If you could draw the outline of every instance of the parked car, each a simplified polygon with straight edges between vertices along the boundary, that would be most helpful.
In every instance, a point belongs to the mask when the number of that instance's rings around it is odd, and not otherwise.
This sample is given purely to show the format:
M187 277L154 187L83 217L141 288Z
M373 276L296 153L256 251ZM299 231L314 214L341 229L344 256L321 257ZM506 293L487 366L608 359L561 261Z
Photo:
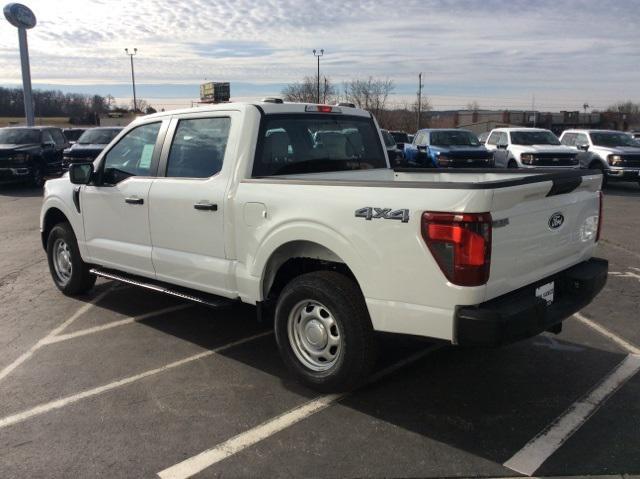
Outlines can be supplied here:
M397 145L393 137L388 130L381 129L381 134L382 134L384 143L386 148L389 161L392 167L402 165L404 157L404 153Z
M349 389L364 381L376 361L376 330L437 338L454 344L492 346L530 337L547 330L559 332L563 320L587 305L607 281L607 261L594 258L600 229L601 176L588 169L553 173L498 171L468 175L462 170L394 171L390 170L376 120L365 110L324 105L258 102L225 104L150 115L137 119L91 163L71 163L68 177L47 181L40 222L41 234L54 284L68 296L88 291L99 276L218 307L241 302L256 305L258 315L273 318L276 342L287 367L307 385L323 391ZM338 149L312 141L317 131L356 131L360 144L337 156Z
M123 127L99 127L86 130L78 139L76 143L69 148L64 150L63 157L63 168L67 169L70 163L81 161L93 161L106 146L122 131Z
M38 187L43 187L47 175L62 174L62 151L69 145L60 128L40 126L38 127L14 127L0 128L0 182L26 182Z
M406 132L402 131L389 131L389 132L394 139L398 148L402 151L404 151L404 145L409 143L412 141L409 139L409 135Z
M491 131L486 143L486 147L494 152L495 166L505 168L576 168L580 167L575 150L561 144L558 138L550 130L535 128L498 128Z
M486 149L472 132L460 129L424 129L417 132L412 144L405 145L405 160L408 166L423 167L446 168L486 168L493 167L493 153Z
M607 130L596 130L574 129L564 131L560 139L563 145L570 147L579 152L578 157L582 168L597 169L602 171L604 182L611 181L629 181L638 182L640 178L640 144L627 134L619 131Z
M68 141L69 143L73 145L86 130L85 128L65 128L64 130L63 128L63 133Z

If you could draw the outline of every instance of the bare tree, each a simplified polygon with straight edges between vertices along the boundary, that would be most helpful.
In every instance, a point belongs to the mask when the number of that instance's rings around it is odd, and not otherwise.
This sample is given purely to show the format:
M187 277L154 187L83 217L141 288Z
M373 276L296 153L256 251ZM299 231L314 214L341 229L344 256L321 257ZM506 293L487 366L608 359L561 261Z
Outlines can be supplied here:
M393 81L388 79L376 79L370 77L367 79L356 79L343 83L344 94L346 101L354 104L358 107L369 111L379 118L384 111L389 96L393 91L395 87Z
M133 111L137 113L139 112L143 112L150 106L148 102L146 100L138 98L137 100L136 98L136 105L133 104L133 99L130 104L130 105Z
M640 114L640 103L635 103L631 101L625 101L623 102L619 102L615 104L608 107L606 111L613 112L623 113L630 114Z
M477 100L473 100L472 102L467 103L466 108L468 110L473 111L475 112L479 110L480 108L479 104Z
M302 82L296 82L288 85L281 91L285 101L308 103L317 103L317 75L305 77ZM327 77L322 77L320 85L320 102L327 103L332 103L336 101L337 97L337 92L336 88Z

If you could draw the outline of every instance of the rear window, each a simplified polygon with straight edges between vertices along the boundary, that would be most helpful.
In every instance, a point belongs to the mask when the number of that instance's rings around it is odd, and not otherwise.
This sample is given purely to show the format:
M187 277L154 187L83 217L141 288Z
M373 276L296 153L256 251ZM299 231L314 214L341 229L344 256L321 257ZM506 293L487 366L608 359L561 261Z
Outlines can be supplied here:
M387 168L385 156L381 146L378 132L372 120L368 118L338 115L312 114L295 114L291 115L269 115L264 117L253 169L253 176L270 176L290 174L382 168Z

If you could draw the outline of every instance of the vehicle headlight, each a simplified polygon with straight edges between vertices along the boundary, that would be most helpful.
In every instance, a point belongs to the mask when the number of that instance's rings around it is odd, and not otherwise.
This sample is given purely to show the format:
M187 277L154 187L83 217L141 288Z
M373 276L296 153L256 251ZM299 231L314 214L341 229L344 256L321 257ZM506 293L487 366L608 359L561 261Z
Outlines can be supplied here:
M527 164L529 165L533 164L535 160L535 156L532 154L522 154L520 159L523 164Z
M28 160L28 155L25 153L18 153L11 155L9 159L18 163L24 163Z
M621 156L619 155L610 155L606 158L608 159L608 163L612 166L621 166L623 165L623 161Z

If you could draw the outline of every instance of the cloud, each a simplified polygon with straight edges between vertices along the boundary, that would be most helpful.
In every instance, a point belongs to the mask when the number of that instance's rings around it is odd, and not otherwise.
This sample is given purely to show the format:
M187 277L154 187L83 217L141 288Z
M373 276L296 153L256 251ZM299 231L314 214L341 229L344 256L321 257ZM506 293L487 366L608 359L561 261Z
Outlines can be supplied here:
M325 54L321 61L322 72L338 83L355 77L378 76L395 80L397 93L408 98L416 92L418 72L424 72L425 92L446 107L462 106L475 98L484 106L528 106L534 93L538 103L560 108L588 103L602 107L620 98L640 98L640 43L636 41L640 12L635 1L539 0L378 0L136 0L68 0L63 3L46 0L29 1L40 22L29 34L33 81L70 84L128 84L130 71L124 47L137 47L136 76L140 83L196 85L205 79L268 85L279 92L279 86L316 72L312 48L325 48ZM17 83L20 79L15 29L7 24L0 31L0 82Z

